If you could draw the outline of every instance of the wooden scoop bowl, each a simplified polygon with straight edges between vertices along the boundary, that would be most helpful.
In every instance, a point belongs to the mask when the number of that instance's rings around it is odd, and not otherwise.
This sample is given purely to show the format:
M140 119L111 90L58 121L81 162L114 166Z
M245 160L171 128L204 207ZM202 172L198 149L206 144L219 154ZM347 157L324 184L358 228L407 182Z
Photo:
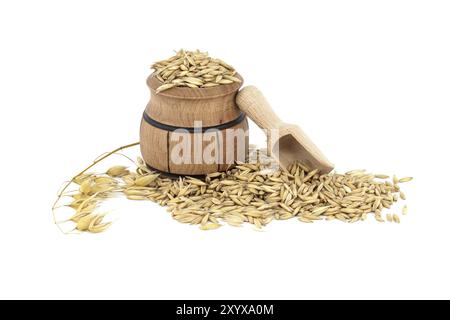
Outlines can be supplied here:
M269 155L275 155L278 160L281 167L285 169L291 164L297 161L307 166L312 169L318 169L323 173L329 173L334 167L303 131L298 126L282 122L274 112L261 92L255 86L247 86L238 93L236 99L237 104L241 110L261 128L266 130L267 138L267 148ZM274 134L278 131L278 135Z

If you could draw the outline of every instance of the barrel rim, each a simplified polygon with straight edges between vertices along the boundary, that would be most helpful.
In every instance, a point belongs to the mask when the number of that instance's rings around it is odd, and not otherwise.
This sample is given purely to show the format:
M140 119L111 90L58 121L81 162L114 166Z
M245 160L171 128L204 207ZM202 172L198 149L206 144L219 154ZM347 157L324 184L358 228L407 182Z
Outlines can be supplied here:
M244 80L240 74L236 73L235 77L241 79L240 83L236 82L231 84L219 85L214 87L206 88L175 87L157 94L158 96L162 96L177 99L190 99L194 100L215 98L225 96L237 91L243 84ZM147 79L147 84L153 94L156 94L156 90L159 86L163 84L155 75L153 72ZM197 91L198 95L195 95Z

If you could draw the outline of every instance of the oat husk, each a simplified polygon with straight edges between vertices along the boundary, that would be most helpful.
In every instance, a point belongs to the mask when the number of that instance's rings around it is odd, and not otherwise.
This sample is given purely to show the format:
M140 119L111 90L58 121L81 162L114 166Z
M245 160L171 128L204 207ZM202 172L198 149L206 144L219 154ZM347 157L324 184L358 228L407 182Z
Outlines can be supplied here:
M176 87L203 88L207 88L241 82L240 78L236 76L236 72L233 67L221 60L210 57L207 52L193 51L188 51L181 49L173 56L165 60L154 63L151 67L154 71L153 76L163 83L156 89L157 93Z
M400 218L395 214L387 214L383 216L383 211L392 207L398 200L398 193L401 199L406 198L397 184L409 181L413 178L392 179L386 174L371 174L363 170L353 170L342 174L334 172L322 174L299 163L291 165L287 170L275 169L273 160L253 147L250 151L250 163L238 163L231 165L226 172L218 172L207 175L204 180L188 177L172 180L148 169L142 159L138 159L133 169L120 166L112 167L104 173L87 173L88 169L115 152L139 144L135 143L118 149L100 158L92 165L73 178L69 184L78 184L78 192L70 194L72 201L69 205L76 213L68 220L75 224L74 230L97 233L105 230L110 226L110 222L102 223L104 215L97 214L99 204L106 199L122 195L131 200L149 200L167 208L173 218L179 222L194 225L199 225L201 230L214 230L225 224L238 227L247 224L252 224L258 230L275 220L287 220L295 218L303 223L311 223L322 220L337 220L348 223L365 221L371 214L377 222L400 222ZM65 195L66 186L60 193L57 201ZM401 213L406 214L406 205Z

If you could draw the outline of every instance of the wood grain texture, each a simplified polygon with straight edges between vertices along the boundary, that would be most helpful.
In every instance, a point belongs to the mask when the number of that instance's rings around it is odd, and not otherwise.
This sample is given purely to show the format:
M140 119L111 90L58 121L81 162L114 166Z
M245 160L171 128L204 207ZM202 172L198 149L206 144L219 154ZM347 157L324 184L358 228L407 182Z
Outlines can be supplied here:
M146 111L149 116L155 120L162 123L174 126L187 127L194 127L194 121L202 121L203 126L207 127L231 121L239 117L240 111L236 106L235 100L236 94L242 83L236 83L208 88L201 88L197 89L193 88L176 87L156 94L156 90L162 83L156 78L151 76L146 80L151 92L151 99L147 106Z
M160 171L169 172L168 159L168 143L167 145L168 137L168 132L152 126L147 123L142 119L141 121L140 138L140 142L141 154L145 162L152 167Z
M224 132L215 130L213 135L194 133L175 131L168 131L154 127L143 120L141 124L141 150L144 161L149 165L159 170L179 175L202 175L213 172L226 170L227 166L222 164L226 159L227 153L233 155L232 161L237 159L236 144L227 144ZM181 128L186 127L190 128L194 127L196 121L201 121L202 127L212 127L235 120L240 116L241 112L236 104L235 97L242 83L236 83L208 88L173 88L156 95L156 88L162 83L151 75L147 80L151 93L151 97L145 111L151 118L163 124ZM243 121L231 128L243 128L239 133L245 141L244 154L248 154L248 126L247 120L245 117ZM188 154L184 155L180 148L180 139L189 139ZM203 158L203 153L212 155L216 158L212 163ZM216 143L218 147L204 150L212 143ZM196 152L195 141L199 141L197 148L200 152ZM184 160L190 160L190 163L185 163ZM213 151L215 149L218 154Z
M325 156L299 126L291 124L284 123L275 113L268 102L259 90L253 86L249 86L242 89L236 97L236 101L240 109L244 111L260 128L268 130L268 151L280 150L278 155L280 165L285 168L293 162L298 161L303 163L313 168L318 168L322 172L326 173L331 171L335 167ZM273 140L270 134L270 129L279 129L278 141Z
M243 154L238 154L238 137L234 138L231 142L229 139L227 141L227 135L230 133L225 130L220 131L219 133L222 137L219 140L222 144L221 148L223 157L223 163L219 165L219 171L226 171L229 165L234 162L234 160L244 161L248 160L249 142L249 131L248 122L246 118L244 121L237 125L231 128L234 133L238 133L239 137L240 138L244 137L244 150ZM232 158L227 159L227 151L230 151L232 154ZM237 131L238 129L243 131Z
M219 163L215 162L209 164L205 162L203 156L205 149L211 143L216 143L216 138L211 141L203 141L203 133L188 133L184 134L169 132L169 168L168 172L175 174L186 175L201 175L218 171L219 167ZM186 155L179 151L179 149L173 149L180 144L182 139L189 139L190 143L188 148L184 148L189 150L188 154ZM180 163L179 160L183 161L186 158L186 163ZM216 156L215 151L213 153L215 158ZM197 152L195 152L195 148L197 148ZM198 143L197 147L194 144ZM218 152L220 149L216 149Z

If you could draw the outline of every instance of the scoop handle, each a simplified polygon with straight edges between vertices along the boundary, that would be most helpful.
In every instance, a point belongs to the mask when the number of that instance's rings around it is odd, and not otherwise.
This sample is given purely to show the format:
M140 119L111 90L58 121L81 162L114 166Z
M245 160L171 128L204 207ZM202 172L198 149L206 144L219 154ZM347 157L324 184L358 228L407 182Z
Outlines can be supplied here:
M284 123L275 113L261 92L255 86L246 86L237 95L236 102L240 109L246 113L260 128L269 130L266 131L267 137L268 155L272 154L272 149L276 141L272 141L272 138L270 129L279 129L279 133L278 138L288 134L294 137L296 144L300 145L304 151L295 155L294 158L289 157L291 161L308 159L316 167L325 173L331 171L334 167L306 134L297 126ZM288 153L292 153L295 149L293 145L286 150L280 150L281 153L285 152L285 154L280 154L280 158L286 159ZM281 161L282 166L287 166Z
M253 86L247 86L242 89L237 95L236 102L240 109L244 112L262 129L278 129L284 125L284 124L281 120L275 113L266 99L263 95L260 90Z

